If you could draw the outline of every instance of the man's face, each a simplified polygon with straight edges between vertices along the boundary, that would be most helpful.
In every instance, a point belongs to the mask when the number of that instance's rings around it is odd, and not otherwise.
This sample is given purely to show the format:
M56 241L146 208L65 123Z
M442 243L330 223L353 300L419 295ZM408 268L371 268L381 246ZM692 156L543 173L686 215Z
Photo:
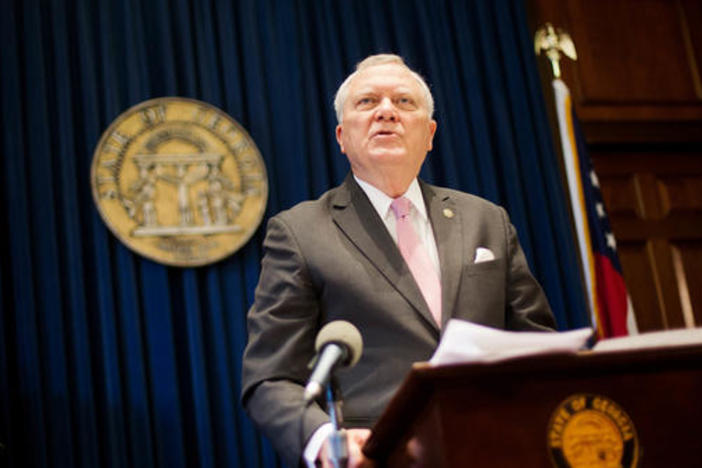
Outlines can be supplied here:
M383 190L388 185L407 185L417 176L428 151L432 150L432 143L437 123L429 117L423 92L419 84L406 68L397 64L383 64L364 69L351 81L347 98L344 104L342 123L336 127L336 136L342 152L347 155L354 173L360 178Z

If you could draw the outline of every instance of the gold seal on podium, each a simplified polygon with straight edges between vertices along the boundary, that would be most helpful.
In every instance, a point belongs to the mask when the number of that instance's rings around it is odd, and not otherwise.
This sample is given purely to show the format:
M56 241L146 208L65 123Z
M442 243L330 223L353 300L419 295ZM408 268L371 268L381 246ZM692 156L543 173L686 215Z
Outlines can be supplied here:
M548 426L548 445L554 466L561 468L632 468L638 465L638 438L633 424L628 415L613 401L603 396L586 394L576 394L563 401L553 413Z
M247 132L230 116L210 104L180 97L168 97L145 101L129 109L118 117L103 134L95 150L91 170L91 181L93 196L101 216L111 231L132 250L157 262L177 266L199 266L217 261L233 253L246 243L258 227L264 214L268 193L266 170L260 152Z

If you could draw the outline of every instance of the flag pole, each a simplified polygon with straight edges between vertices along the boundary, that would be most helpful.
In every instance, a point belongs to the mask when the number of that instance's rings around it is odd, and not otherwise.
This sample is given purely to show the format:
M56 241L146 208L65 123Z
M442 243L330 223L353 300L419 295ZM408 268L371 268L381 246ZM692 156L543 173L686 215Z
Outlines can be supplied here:
M581 283L585 292L587 306L593 323L596 329L600 330L593 289L592 261L588 254L590 247L586 218L582 216L582 190L578 190L577 165L573 165L572 145L568 145L573 135L570 116L570 112L563 112L566 107L570 111L571 102L569 92L564 97L563 88L567 89L561 79L561 71L560 62L562 55L577 61L577 52L574 44L569 34L561 29L555 29L551 23L547 23L536 31L534 39L534 46L536 55L545 54L551 65L553 76L552 84L554 94L558 128L558 137L561 143L562 167L569 204L570 217L578 250L578 264L580 265Z

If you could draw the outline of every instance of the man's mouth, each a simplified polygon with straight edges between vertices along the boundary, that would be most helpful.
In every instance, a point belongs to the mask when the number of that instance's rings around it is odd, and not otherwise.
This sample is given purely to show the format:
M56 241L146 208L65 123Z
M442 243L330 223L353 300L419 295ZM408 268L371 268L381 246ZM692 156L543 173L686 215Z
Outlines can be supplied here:
M396 135L396 133L390 130L380 130L375 132L374 132L372 136L375 137L383 137L392 136Z

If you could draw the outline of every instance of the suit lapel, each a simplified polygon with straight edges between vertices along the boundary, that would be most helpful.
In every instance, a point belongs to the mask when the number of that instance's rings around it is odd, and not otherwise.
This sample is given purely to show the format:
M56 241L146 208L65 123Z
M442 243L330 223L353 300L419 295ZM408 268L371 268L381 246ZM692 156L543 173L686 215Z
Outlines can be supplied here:
M363 191L350 174L336 192L332 201L332 216L335 223L344 233L348 238L380 272L397 291L408 301L424 320L438 332L438 328L434 322L430 311L413 277L387 229Z
M442 292L442 329L454 313L453 309L461 278L462 268L465 253L462 229L461 213L457 210L453 201L449 195L432 186L425 183L420 180L420 184L424 197L429 217L433 230L440 260Z

